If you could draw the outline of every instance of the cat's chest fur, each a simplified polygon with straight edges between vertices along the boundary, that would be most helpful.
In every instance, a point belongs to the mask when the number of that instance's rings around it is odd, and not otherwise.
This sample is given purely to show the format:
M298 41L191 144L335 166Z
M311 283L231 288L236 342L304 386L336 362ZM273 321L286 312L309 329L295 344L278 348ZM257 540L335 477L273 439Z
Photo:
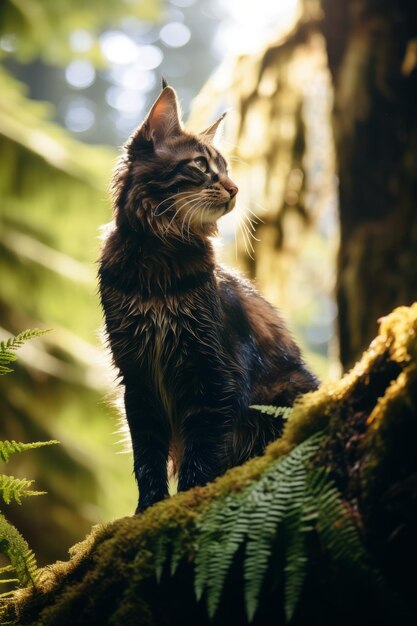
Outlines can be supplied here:
M165 414L170 421L175 420L177 412L177 396L176 381L191 364L197 353L205 351L196 348L196 344L192 339L196 323L211 325L210 316L201 315L202 301L197 289L190 292L175 296L151 296L145 299L139 295L132 295L119 309L118 333L125 350L120 351L121 360L117 364L123 373L140 364L140 374L156 396Z
M175 411L175 404L173 394L168 381L168 369L178 367L179 363L178 345L181 340L181 327L179 315L175 308L168 308L165 303L157 302L152 306L144 308L139 306L144 311L137 323L136 334L138 351L146 366L155 391L167 416L173 418Z

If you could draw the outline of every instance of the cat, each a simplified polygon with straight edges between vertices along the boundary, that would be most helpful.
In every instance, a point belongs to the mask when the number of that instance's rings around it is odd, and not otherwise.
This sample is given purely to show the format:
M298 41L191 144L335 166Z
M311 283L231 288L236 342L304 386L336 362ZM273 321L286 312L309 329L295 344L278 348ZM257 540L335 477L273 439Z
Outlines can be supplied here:
M224 115L202 133L195 135L183 129L175 89L163 84L163 89L143 122L129 139L114 176L114 221L102 248L99 273L99 287L109 346L124 389L125 412L132 440L134 472L139 489L138 513L168 495L168 458L178 477L178 492L208 483L232 467L262 453L267 444L281 435L282 421L249 408L254 404L292 405L296 397L317 387L317 379L306 367L298 347L291 337L277 311L261 297L249 281L216 263L212 240L217 231L217 220L233 209L238 189L229 176L227 161L212 143Z

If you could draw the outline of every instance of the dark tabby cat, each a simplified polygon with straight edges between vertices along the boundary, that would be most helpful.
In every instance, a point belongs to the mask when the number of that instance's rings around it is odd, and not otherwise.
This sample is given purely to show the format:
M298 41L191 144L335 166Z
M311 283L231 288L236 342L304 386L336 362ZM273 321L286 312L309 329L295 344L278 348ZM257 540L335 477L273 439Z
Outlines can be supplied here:
M107 237L102 254L99 275L100 289L110 347L124 387L126 415L133 445L134 470L140 493L138 512L168 495L167 464L169 457L178 476L178 491L205 484L229 468L263 452L267 443L281 435L282 421L249 409L252 404L291 405L298 394L316 389L317 381L304 365L299 349L290 336L276 310L259 295L252 285L235 273L216 264L211 238L217 232L216 221L233 209L238 188L228 175L227 162L211 143L222 117L198 136L186 132L181 124L175 91L166 85L143 123L132 135L114 177L114 225Z

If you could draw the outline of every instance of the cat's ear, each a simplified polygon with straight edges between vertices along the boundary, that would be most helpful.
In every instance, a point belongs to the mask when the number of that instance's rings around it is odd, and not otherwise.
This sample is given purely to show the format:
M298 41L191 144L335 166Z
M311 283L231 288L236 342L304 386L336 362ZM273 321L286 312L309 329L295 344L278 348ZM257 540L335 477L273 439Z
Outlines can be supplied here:
M180 134L182 129L179 104L174 89L166 85L162 90L159 96L152 107L142 126L142 131L143 135L148 141L152 141L157 145L169 137Z
M210 126L202 132L201 131L200 135L212 141L215 139L217 133L220 132L223 120L227 114L227 110Z

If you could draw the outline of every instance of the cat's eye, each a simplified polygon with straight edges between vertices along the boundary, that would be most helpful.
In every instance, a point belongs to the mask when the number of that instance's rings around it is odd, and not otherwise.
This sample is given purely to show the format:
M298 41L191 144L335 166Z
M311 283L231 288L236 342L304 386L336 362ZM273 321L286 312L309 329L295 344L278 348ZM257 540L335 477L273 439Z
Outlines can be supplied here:
M198 158L194 159L192 163L200 170L205 173L207 173L209 168L207 160L205 157L196 157Z

